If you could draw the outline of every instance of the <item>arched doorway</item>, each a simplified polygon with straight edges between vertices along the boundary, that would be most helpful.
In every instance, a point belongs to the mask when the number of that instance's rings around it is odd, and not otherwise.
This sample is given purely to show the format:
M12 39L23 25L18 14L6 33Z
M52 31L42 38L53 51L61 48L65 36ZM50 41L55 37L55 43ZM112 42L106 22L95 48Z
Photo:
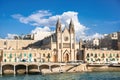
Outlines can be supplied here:
M53 55L53 62L57 62L57 55L55 55L57 54Z
M65 62L68 62L69 60L69 55L67 54L65 54L64 59Z
M77 54L77 60L80 60L80 56L81 55Z

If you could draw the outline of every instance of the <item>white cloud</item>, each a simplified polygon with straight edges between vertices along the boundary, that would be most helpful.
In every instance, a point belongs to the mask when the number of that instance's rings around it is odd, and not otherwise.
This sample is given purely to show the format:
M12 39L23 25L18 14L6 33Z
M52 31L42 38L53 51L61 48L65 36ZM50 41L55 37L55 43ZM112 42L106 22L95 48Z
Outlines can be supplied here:
M36 12L35 12L32 14L26 17L20 14L18 14L12 15L13 18L18 19L21 23L28 24L34 26L36 26L36 28L30 32L33 33L39 33L42 35L42 37L47 36L49 35L43 35L46 33L46 34L49 33L54 32L50 30L52 29L51 28L55 27L56 22L58 18L60 18L62 25L63 28L66 24L68 26L70 22L70 19L72 19L74 23L76 33L77 39L78 41L81 37L82 39L85 38L85 31L89 29L88 28L80 23L78 17L78 12L70 11L68 11L58 15L53 15L50 11L44 10L40 10ZM97 36L97 37L101 34L96 33L95 35L89 37L92 37L90 38ZM42 34L40 33L44 33L44 34Z
M14 36L19 36L16 34L12 34L8 33L6 39L14 39Z
M54 31L51 31L49 27L39 28L41 27L36 27L35 29L31 31L31 34L34 34L34 39L36 40L40 40L47 36L51 35L53 32Z
M84 36L85 38L83 39L87 39L86 40L88 39L89 40L96 38L103 38L104 36L104 35L97 33L94 34L89 36Z

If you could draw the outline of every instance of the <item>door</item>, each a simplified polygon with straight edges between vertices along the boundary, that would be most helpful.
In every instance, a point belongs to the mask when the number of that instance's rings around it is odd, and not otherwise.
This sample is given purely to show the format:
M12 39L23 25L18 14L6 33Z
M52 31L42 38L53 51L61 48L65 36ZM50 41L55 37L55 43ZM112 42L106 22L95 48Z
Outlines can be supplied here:
M69 61L69 55L67 54L65 54L64 61L67 62Z

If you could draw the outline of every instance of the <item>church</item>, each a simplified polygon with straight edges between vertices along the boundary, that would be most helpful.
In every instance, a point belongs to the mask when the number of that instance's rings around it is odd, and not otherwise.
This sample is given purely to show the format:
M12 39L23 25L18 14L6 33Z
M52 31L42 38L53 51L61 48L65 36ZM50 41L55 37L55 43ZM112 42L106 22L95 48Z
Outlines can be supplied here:
M74 24L71 18L69 25L70 26L65 26L63 30L61 24L60 19L58 19L56 23L56 29L55 33L52 34L39 41L31 40L0 40L0 52L1 56L0 61L9 62L20 62L24 60L24 61L31 62L31 61L34 62L66 62L79 60L83 60L83 55L82 42L76 42L75 32L74 25Z
M83 58L82 55L83 57L82 52L82 44L81 42L77 43L76 40L75 33L74 24L71 18L68 28L66 25L64 28L65 29L62 29L60 19L58 19L56 25L56 32L53 34L45 38L41 41L41 49L48 49L54 51L55 53L53 57L54 62L65 62L79 60Z

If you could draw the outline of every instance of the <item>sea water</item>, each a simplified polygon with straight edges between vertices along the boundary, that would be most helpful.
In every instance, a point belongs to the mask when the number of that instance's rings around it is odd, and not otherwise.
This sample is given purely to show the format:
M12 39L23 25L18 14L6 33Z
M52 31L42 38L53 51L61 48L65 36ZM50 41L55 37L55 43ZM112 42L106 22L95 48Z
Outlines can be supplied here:
M52 74L38 75L26 75L28 74L24 75L1 75L0 80L120 80L120 72L83 72L79 73L66 73L56 74Z

